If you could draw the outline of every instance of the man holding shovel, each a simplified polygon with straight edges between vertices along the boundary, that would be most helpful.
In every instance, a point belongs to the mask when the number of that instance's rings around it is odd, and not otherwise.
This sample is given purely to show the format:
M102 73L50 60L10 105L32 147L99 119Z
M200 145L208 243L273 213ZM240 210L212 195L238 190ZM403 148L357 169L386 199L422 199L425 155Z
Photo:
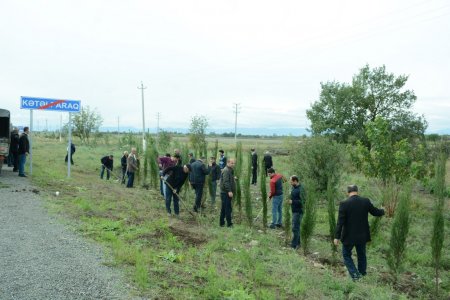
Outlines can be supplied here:
M170 166L163 170L161 178L165 182L167 186L165 193L165 199L166 209L169 217L172 216L171 206L172 198L173 198L175 216L178 217L179 215L179 198L178 194L181 188L186 180L191 169L190 165L180 166L177 161L181 159L180 155L176 154L173 157L175 164L174 166ZM164 180L164 175L170 174L168 178Z
M111 172L112 172L113 168L113 155L108 155L110 156L105 156L101 158L102 167L101 168L100 178L103 179L105 168L107 172L106 179L107 180L109 180Z

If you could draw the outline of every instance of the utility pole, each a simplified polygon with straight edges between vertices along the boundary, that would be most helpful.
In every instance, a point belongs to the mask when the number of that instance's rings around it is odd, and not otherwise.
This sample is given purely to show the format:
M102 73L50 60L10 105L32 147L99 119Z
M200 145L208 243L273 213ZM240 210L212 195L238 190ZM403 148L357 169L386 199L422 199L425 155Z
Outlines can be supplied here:
M61 143L62 139L62 113L61 113L60 117L60 121L59 136L59 140Z
M120 128L119 123L120 125L120 119L119 118L121 117L117 116L117 130L119 140L120 138Z
M240 103L234 103L235 122L235 135L234 133L235 144L237 141L237 116L239 112L240 107Z
M159 125L160 121L160 116L161 116L160 112L157 112L156 116L157 118L157 136L159 139L159 135L160 127Z
M141 90L142 102L142 127L143 125L142 136L143 150L145 153L146 148L145 133L145 123L144 106L144 89L148 88L146 86L145 88L141 80L141 86L137 88Z

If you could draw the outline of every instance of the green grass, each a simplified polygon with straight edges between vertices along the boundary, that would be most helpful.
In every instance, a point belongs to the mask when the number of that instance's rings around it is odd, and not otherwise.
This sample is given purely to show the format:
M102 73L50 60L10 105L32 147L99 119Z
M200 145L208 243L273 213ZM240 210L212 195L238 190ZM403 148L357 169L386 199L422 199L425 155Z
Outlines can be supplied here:
M383 218L380 223L380 230L368 248L369 275L362 282L354 283L349 279L342 264L331 265L332 253L328 238L327 206L324 200L319 203L317 222L310 246L311 255L305 256L300 252L285 248L283 231L270 230L265 234L260 220L250 229L235 213L233 230L218 227L219 211L208 208L199 222L195 221L181 204L181 220L170 219L166 216L164 202L158 191L139 187L128 189L114 180L107 181L99 179L100 157L110 153L115 155L115 175L119 175L121 153L130 146L114 146L117 137L113 136L108 139L109 145L99 144L95 147L77 145L71 177L67 179L67 170L64 161L66 144L38 137L34 140L33 181L40 186L48 208L74 227L80 234L101 244L110 258L109 264L124 271L129 281L135 288L134 292L144 297L164 299L387 299L428 298L433 288L433 272L430 261L430 241L432 196L418 192L413 193L411 224L404 272L400 275L399 286L394 286L387 278L387 267L385 255L389 238L391 220ZM343 170L340 199L345 199L344 189L347 184L356 182L361 188L361 193L370 196L375 204L379 205L379 191L373 182L356 173ZM282 139L253 139L244 142L244 152L254 145L262 152L267 148L280 149L284 148ZM274 156L275 169L289 177L290 162L288 156ZM251 186L254 217L261 210L259 187ZM443 263L447 275L450 266L449 243L447 238L444 245ZM219 148L225 148L233 158L232 148L233 140L219 140ZM185 206L190 209L193 205L192 191L188 190ZM449 279L443 277L442 290L448 294L450 290ZM446 229L449 225L450 217L446 209ZM255 246L251 241L259 241Z

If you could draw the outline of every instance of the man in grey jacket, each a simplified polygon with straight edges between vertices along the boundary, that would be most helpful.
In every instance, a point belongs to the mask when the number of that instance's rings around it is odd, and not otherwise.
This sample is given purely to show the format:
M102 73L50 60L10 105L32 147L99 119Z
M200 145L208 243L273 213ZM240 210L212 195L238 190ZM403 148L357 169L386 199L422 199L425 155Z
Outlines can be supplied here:
M225 218L227 222L227 227L232 227L233 224L231 219L232 215L232 199L235 193L236 187L234 173L235 160L230 158L227 162L227 166L222 170L222 174L220 183L222 206L221 204L220 221L219 223L222 228L225 224Z

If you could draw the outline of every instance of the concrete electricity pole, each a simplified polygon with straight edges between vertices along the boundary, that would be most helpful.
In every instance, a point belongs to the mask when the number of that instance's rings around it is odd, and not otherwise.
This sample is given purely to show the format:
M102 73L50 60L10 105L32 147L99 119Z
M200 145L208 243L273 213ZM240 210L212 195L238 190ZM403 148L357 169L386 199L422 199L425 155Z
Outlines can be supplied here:
M120 122L120 119L119 118L121 117L117 116L117 131L119 139L120 137L120 124L119 126Z
M240 103L234 103L235 122L235 135L234 133L235 144L237 141L237 116L239 112L240 107Z
M146 149L145 132L145 125L144 102L144 89L148 88L146 86L145 88L143 84L141 81L141 86L137 88L141 90L142 102L142 123L143 127L142 132L142 138L143 150L145 153Z
M160 116L161 116L160 112L157 112L156 116L157 118L157 137L159 137L160 125L159 127L160 120Z

